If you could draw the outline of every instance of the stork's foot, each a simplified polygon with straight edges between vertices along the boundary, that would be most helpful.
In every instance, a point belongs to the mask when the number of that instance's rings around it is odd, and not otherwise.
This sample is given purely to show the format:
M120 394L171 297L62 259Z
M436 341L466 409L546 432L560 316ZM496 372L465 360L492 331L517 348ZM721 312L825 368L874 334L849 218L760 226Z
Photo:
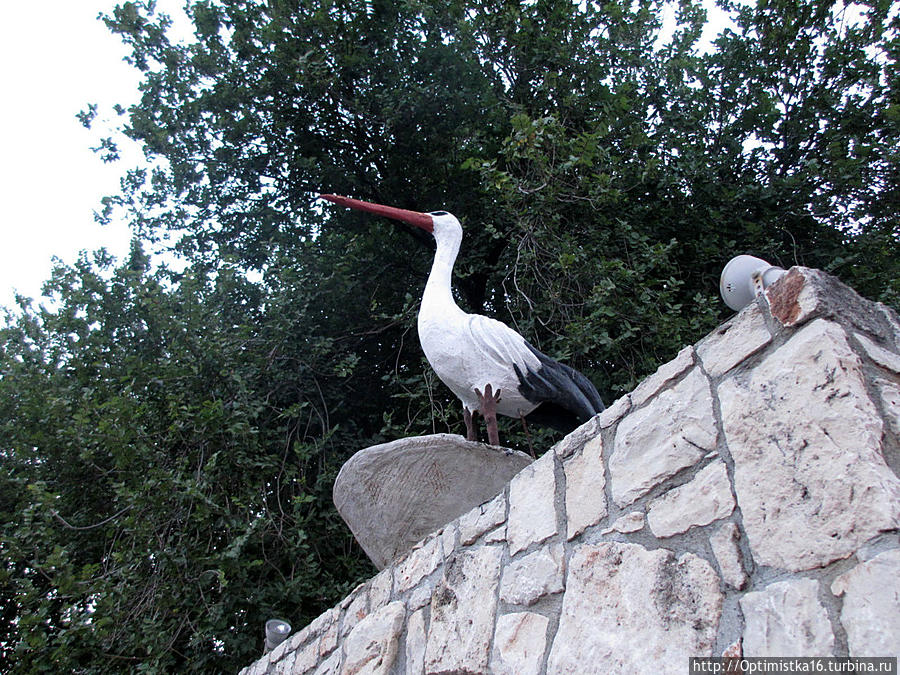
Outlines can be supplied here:
M474 390L479 400L481 413L484 417L488 435L489 444L495 446L499 447L499 435L497 421L497 404L500 400L501 390L492 391L492 385L487 383L483 394L479 389L475 388Z
M464 407L463 410L463 416L466 428L466 437L468 441L477 441L477 435L473 418L474 414Z

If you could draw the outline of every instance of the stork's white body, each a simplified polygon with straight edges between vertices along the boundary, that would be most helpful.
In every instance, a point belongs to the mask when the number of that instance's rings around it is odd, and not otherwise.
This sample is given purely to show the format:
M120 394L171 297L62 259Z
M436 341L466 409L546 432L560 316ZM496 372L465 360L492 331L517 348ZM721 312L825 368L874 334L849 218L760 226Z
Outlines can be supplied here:
M418 318L418 331L421 345L428 361L438 376L462 402L469 412L479 411L479 402L475 389L484 392L488 384L501 393L496 412L511 417L525 416L538 406L519 394L520 381L513 366L518 366L521 372L538 370L540 362L520 335L499 321L484 316L465 313L455 304L451 289L452 270L462 238L462 229L454 217L448 215L433 215L437 251L424 293Z
M466 313L457 306L452 294L452 271L463 236L462 227L453 215L441 212L431 214L437 248L418 314L418 331L421 345L428 361L438 376L462 402L464 408L470 412L479 411L480 405L476 390L484 392L487 385L500 392L497 413L512 417L524 417L539 405L526 399L519 391L520 381L514 366L522 372L539 370L541 364L522 336L501 322L484 316Z

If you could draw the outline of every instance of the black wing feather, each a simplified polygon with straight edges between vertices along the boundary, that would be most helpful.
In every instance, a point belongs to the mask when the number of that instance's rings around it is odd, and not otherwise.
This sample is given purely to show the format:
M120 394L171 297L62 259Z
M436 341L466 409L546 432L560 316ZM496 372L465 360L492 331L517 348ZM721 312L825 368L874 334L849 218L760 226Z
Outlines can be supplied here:
M529 368L523 373L519 367L514 367L519 380L521 393L530 402L539 404L538 408L528 415L528 419L539 424L543 424L561 431L570 431L605 409L605 405L593 384L580 372L547 356L526 342L526 344L541 363L536 372Z

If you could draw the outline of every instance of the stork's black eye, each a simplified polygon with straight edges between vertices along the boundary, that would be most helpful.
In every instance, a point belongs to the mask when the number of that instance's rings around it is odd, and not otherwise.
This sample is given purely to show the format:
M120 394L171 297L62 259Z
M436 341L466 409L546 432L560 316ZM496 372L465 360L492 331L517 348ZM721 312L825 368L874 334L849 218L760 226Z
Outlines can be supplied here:
M431 212L430 215L437 216L444 216L449 215L448 212L444 211L434 211L436 212Z

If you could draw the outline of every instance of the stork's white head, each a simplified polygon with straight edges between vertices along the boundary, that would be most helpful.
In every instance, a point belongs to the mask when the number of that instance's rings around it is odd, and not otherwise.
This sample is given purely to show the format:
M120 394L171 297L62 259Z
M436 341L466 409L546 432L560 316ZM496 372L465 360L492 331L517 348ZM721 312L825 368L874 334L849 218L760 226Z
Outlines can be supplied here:
M444 241L461 241L463 231L461 225L455 216L445 211L436 211L426 214L432 217L432 232L438 244Z

